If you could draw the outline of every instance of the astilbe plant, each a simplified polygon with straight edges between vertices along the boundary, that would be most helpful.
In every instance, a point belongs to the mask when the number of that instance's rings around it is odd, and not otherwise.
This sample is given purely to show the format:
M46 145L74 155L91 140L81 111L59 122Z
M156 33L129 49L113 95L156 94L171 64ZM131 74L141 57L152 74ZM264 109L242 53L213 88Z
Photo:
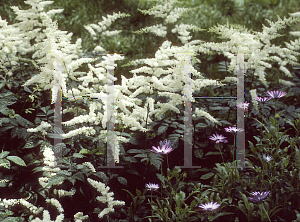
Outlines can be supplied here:
M59 186L64 182L57 175L61 170L55 166L57 165L55 158L54 153L50 147L45 147L44 152L44 162L45 166L43 167L44 173L44 177L39 177L39 183L42 188L41 194L48 192L52 186ZM108 192L110 188L103 183L87 178L88 183L92 185L98 192L102 194L101 196L97 196L96 199L101 203L109 205L99 213L98 217L102 219L104 215L114 212L114 205L124 205L126 202L114 200L113 195L115 194L112 192ZM27 201L23 199L3 199L1 205L7 208L12 208L15 204L20 204L28 208L29 219L34 222L45 221L51 221L51 217L48 210L45 210L44 207L37 207ZM54 198L47 198L44 194L45 202L51 205L55 207L59 214L56 218L54 222L62 222L64 218L64 210L58 199ZM72 188L71 191L53 189L53 194L59 198L63 196L72 196L76 194L76 189ZM83 216L82 212L79 212L74 215L74 220L78 222L82 221L88 218L88 215ZM92 172L95 169L91 163L84 163L90 167ZM41 220L38 215L42 213L43 219Z

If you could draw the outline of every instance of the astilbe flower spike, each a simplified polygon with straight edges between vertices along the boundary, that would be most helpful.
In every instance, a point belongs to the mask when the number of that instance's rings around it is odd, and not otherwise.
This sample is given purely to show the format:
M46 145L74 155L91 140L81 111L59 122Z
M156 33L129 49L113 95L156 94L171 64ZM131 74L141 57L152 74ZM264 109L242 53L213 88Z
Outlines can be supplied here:
M256 191L258 192L254 192L250 193L254 196L252 197L248 197L249 200L255 203L256 203L267 198L270 194L270 191L266 191L262 192Z
M215 134L217 135L213 134L214 135L209 138L209 139L217 141L216 142L216 143L223 142L227 142L225 143L229 142L224 138L227 138L221 135Z
M280 91L270 91L272 92L268 91L267 92L271 98L275 98L274 99L283 97L284 96L288 93Z

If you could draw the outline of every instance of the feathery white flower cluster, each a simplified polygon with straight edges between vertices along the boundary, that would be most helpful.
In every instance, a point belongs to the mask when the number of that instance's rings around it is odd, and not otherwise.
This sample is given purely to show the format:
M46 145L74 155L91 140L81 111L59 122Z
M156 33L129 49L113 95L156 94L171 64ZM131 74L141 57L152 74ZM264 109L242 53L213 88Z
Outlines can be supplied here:
M48 210L44 210L43 213L43 218L42 220L38 218L36 218L30 222L62 222L64 219L64 214L62 214L58 215L56 219L54 220L56 221L52 221Z
M254 67L256 75L258 75L261 82L267 87L264 70L267 68L272 68L271 64L265 62L273 59L279 63L280 67L279 69L285 73L287 77L292 77L288 69L284 66L288 63L292 65L299 65L296 56L300 55L296 50L298 50L300 46L296 46L295 42L290 42L293 44L286 43L287 48L282 48L277 46L271 45L270 40L280 36L277 32L278 30L286 27L286 26L300 21L300 18L285 18L282 20L279 16L278 21L274 23L269 21L270 27L263 26L263 32L254 32L254 34L239 26L228 25L219 25L210 29L210 31L222 35L223 38L230 39L228 42L216 43L205 43L201 46L203 50L209 48L216 51L221 52L226 56L232 60L229 67L229 71L232 71L236 65L236 57L232 54L239 53L248 54L247 59L245 62L245 73L250 68ZM270 56L270 54L277 54L285 60L282 61L278 56Z
M197 109L196 107L195 114L192 115L193 119L197 120L201 118L199 117L204 117L211 121L212 122L217 123L219 122L208 113L202 109L200 111L198 107Z
M87 31L95 38L92 39L96 40L96 37L94 37L96 34L94 30L93 29L97 30L97 31L103 35L107 36L111 36L119 34L123 30L107 31L106 32L107 27L111 26L112 22L113 22L119 18L129 17L131 15L124 13L115 13L114 11L113 15L107 15L107 18L103 16L102 17L103 21L98 23L98 25L94 24L89 24L91 25L84 26Z
M50 203L52 205L56 207L59 213L63 213L64 211L64 210L61 205L59 201L57 199L53 198L49 199L46 199L46 203Z
M4 203L0 203L0 205L5 207L6 208L11 207L9 206L13 206L17 204L21 204L29 209L32 213L36 215L43 211L44 208L42 207L38 208L32 204L27 201L23 199L3 199L2 202ZM0 200L1 202L1 198Z
M59 198L66 196L73 196L76 192L76 190L77 189L73 188L69 191L62 190L60 189L61 190L54 189L53 193L56 195L58 194Z
M258 110L258 103L255 99L257 98L256 89L253 89L248 92L250 93L252 100L252 102L256 110Z
M40 125L41 126L39 126L35 128L30 128L26 130L29 132L36 132L41 131L43 135L47 135L47 132L44 130L50 127L52 126L48 123L43 121L42 121Z
M47 175L49 177L55 176L56 174L56 172L60 171L60 169L55 167L57 164L55 160L55 158L54 153L52 149L46 146L43 153L44 157L44 164L47 165L43 167L44 173L44 175ZM45 183L45 180L44 181Z
M115 198L111 197L115 194L112 192L108 192L110 188L107 186L106 188L104 183L98 182L89 178L87 178L88 182L102 194L102 196L97 196L96 199L100 202L109 204L108 205L108 207L102 210L102 212L97 216L100 218L101 218L105 215L111 212L114 212L114 208L112 208L116 205L125 205L125 202L123 201L116 201L112 200Z
M180 39L183 44L187 44L188 42L192 37L190 35L189 37L190 33L190 32L186 30L190 29L195 31L199 31L204 30L194 25L182 24L178 25L175 25L175 28L171 30L172 33L176 33L176 31L179 35L178 38Z
M91 127L83 127L75 130L73 130L66 134L62 134L62 135L64 139L73 137L74 136L85 133L86 136L94 135L97 132Z
M281 83L281 84L291 87L289 86L294 86L295 84L289 81L283 80L284 79L279 79L279 83Z
M89 162L85 162L81 164L84 165L88 167L92 172L96 172L95 168L94 168L93 164L92 164Z
M75 222L81 222L86 219L88 219L88 215L84 216L83 217L83 212L79 212L75 214L74 217Z

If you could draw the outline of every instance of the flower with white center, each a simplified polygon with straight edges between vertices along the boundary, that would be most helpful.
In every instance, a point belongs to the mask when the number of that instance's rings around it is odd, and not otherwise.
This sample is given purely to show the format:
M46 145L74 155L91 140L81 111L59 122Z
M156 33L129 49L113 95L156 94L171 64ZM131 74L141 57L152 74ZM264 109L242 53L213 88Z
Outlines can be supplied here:
M227 143L228 141L224 138L227 138L221 135L215 134L217 135L213 134L214 135L209 138L209 139L214 140L217 142L215 143L223 142Z
M203 210L208 211L212 211L218 209L216 208L220 208L218 207L221 205L216 202L217 203L210 202L212 203L207 203L199 205L199 208L200 206Z
M159 185L158 184L148 183L150 184L146 184L147 189L150 190L155 190L159 189Z
M268 155L267 157L266 154L263 154L263 159L268 162L272 160L273 158L272 157Z
M156 153L159 154L167 154L171 152L173 150L171 146L170 148L171 144L171 142L169 141L165 142L161 142L160 145L161 147L158 146L157 148L153 146L151 147L155 150L151 150L151 151Z

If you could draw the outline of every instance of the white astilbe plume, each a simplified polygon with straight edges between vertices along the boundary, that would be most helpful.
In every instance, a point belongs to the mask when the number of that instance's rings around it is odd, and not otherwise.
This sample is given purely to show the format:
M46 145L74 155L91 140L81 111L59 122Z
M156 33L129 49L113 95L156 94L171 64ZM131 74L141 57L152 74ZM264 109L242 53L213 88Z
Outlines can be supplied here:
M45 177L40 177L39 180L40 185L45 188L47 185L50 189L52 185L48 186L48 181L50 177L52 177L56 175L56 172L60 171L60 169L55 167L57 164L55 160L55 158L54 153L52 149L46 146L43 153L44 157L44 162L45 166L42 168L44 171L43 176L47 176Z
M112 192L108 192L110 188L105 186L105 184L100 182L98 182L89 178L87 178L88 182L102 194L102 196L97 196L96 198L99 202L103 203L107 203L108 207L102 210L98 216L99 218L103 218L103 216L111 212L114 212L114 208L112 208L116 205L125 205L125 202L123 201L116 201L112 200L115 198L111 197L115 194Z
M96 172L96 171L93 165L89 162L85 162L81 164L84 165L88 167L92 172Z
M64 218L64 214L62 214L58 215L56 219L54 220L56 221L52 221L48 210L44 210L43 213L43 218L42 220L38 218L36 218L30 222L62 222Z
M292 77L289 71L285 66L288 64L295 65L299 65L297 58L300 54L297 50L300 48L299 41L289 43L285 43L288 48L282 48L278 46L271 45L270 40L280 36L277 31L289 25L299 22L300 18L288 18L281 19L278 15L278 21L274 23L268 20L270 27L263 26L263 32L251 32L240 26L228 25L219 25L212 28L208 31L218 33L225 39L230 39L229 41L220 43L205 43L201 46L201 50L204 51L208 48L219 53L221 52L231 60L229 71L231 71L237 66L236 56L233 54L240 53L245 54L245 72L249 69L255 69L255 74L264 85L267 86L265 75L265 69L273 67L267 62L273 60L279 63L280 67L279 69L288 77ZM276 56L270 56L270 54L278 54L282 59Z
M0 68L4 71L6 75L11 76L12 76L13 72L17 67L18 61L17 63L18 58L17 56L18 48L27 43L28 44L27 40L25 39L23 34L19 34L19 29L7 24L6 20L2 20L1 15L0 17L0 49ZM5 67L12 65L12 67L8 69Z
M256 110L258 110L258 102L255 100L257 96L256 91L256 89L253 89L249 91L252 99L252 102Z
M83 217L83 212L79 212L75 214L74 217L75 222L81 222L86 219L88 219L88 215L84 216Z
M291 87L289 86L293 86L296 85L292 82L281 79L279 79L279 83L283 84L283 85L288 86Z
M72 196L76 193L76 189L74 188L73 188L69 191L62 190L60 189L61 190L54 189L53 194L54 192L54 194L59 196L59 198L66 196Z
M196 120L202 118L200 117L204 117L212 122L217 123L218 123L218 120L217 120L210 115L210 114L205 111L201 109L200 111L198 107L197 109L196 107L195 114L192 115L193 119L195 119Z
M43 211L43 207L38 208L32 204L27 201L23 199L4 199L2 200L0 199L3 203L0 203L0 206L4 206L6 208L11 207L17 204L20 204L28 208L31 212L32 213L36 215Z
M56 207L59 213L63 213L64 211L64 210L61 205L59 201L57 199L53 198L49 199L46 199L46 203L50 203L52 205Z
M191 8L183 8L175 7L175 5L173 5L179 1L175 0L162 0L155 6L148 10L144 10L138 9L140 11L144 14L152 15L155 17L160 17L164 19L164 23L163 24L159 24L148 27L143 28L137 31L134 31L134 33L146 33L150 32L160 37L165 37L167 33L167 27L164 25L165 24L172 24L176 22L182 15L182 14L187 12L191 10ZM172 29L172 33L176 33L176 31L179 35L178 38L183 42L181 43L185 44L193 37L189 36L190 32L186 30L190 29L194 29L192 30L197 31L203 30L198 27L193 25L181 24L179 26L177 25L176 24L174 29Z
M106 31L107 27L111 26L112 22L113 22L119 18L129 17L131 15L124 13L115 13L114 11L113 15L107 15L107 18L103 16L102 17L103 21L98 23L97 25L95 24L91 24L83 27L92 35L94 40L98 38L94 37L96 36L96 32L94 30L98 31L102 35L107 36L111 36L119 34L123 30Z
M47 135L47 132L44 130L50 127L52 126L48 123L43 121L42 121L40 125L41 126L39 126L35 128L30 128L26 130L29 132L40 132L38 131L42 132L42 135Z

